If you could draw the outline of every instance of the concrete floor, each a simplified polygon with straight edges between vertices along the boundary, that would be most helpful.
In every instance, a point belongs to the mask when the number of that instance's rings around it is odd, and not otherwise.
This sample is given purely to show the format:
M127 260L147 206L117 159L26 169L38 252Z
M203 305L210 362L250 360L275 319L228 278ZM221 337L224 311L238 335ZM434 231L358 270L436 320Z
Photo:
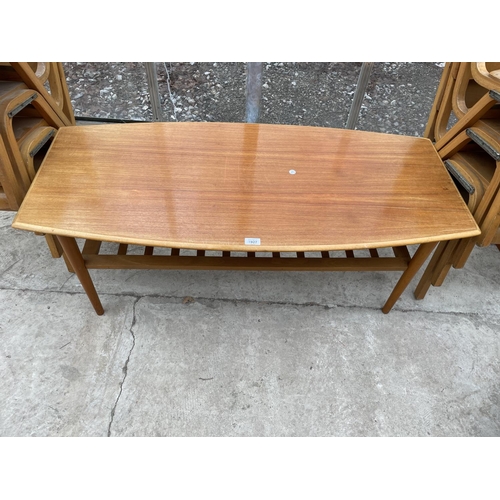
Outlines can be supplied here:
M500 253L496 247L475 249L464 270L453 270L441 288L432 288L422 302L412 297L420 272L388 316L379 311L400 273L314 273L146 271L91 271L106 312L98 318L74 275L68 273L62 259L52 259L43 238L10 228L14 213L0 212L0 401L0 436L500 436L500 306L499 301Z

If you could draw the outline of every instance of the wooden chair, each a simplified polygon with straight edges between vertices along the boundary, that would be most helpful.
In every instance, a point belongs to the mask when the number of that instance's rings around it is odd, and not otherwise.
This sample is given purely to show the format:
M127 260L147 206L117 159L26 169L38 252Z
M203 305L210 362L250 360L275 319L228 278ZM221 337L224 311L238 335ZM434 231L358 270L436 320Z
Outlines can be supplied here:
M440 148L436 147L442 159L448 158L457 152L471 147L471 140L485 148L493 147L492 152L497 148L494 146L498 141L497 137L499 136L500 126L500 119L484 119L482 118L477 120L464 130L460 132L452 139Z
M438 91L426 130L427 137L435 140L435 146L451 175L454 176L473 215L482 232L477 238L446 242L438 246L415 291L416 298L423 298L431 284L435 286L441 286L451 266L459 268L464 266L474 246L483 246L496 241L499 232L497 219L498 211L495 204L499 198L500 182L500 97L498 82L498 63L447 63ZM453 114L458 121L447 130L448 122Z
M50 93L45 87L45 81L33 69L30 63L22 62L10 62L11 66L28 88L36 90L45 100L58 116L65 126L76 124L71 103L68 88L64 76L62 64L57 62L44 63L49 70L42 73L48 83Z
M490 163L486 157L486 153L478 151L463 151L456 154L443 162L454 179L457 186L467 204L470 211L474 213L483 197L488 186L491 175L488 167Z
M19 121L16 117L21 111L25 111L28 106L34 111L38 112L38 117L33 117L25 116L28 120L30 129L37 123L40 125L47 125L57 128L64 126L56 113L36 91L27 90L17 90L0 99L0 134L2 138L9 157L15 171L17 181L21 190L25 193L30 186L31 181L27 168L23 161L19 148L19 126L17 132L17 138L13 121ZM21 127L21 131L23 136L27 132L26 127Z
M20 76L15 70L9 62L0 62L0 81L12 81L23 82ZM38 79L44 84L46 83L50 70L49 64L41 62L30 62L26 64L28 64L35 74Z
M31 129L19 142L19 147L21 155L25 165L27 168L30 179L33 180L40 166L46 151L56 134L56 130L54 127L46 126L41 126Z
M435 283L440 284L446 275L451 265L456 268L463 268L475 245L483 246L485 228L491 220L490 210L494 210L493 203L500 189L500 159L497 159L488 153L486 157L483 152L481 158L476 158L475 163L471 162L468 164L470 170L475 170L482 179L484 187L484 193L473 213L475 219L483 233L478 238L467 240L461 240L456 243L456 247L453 254L450 258L440 279Z
M455 116L459 119L466 115L475 104L483 97L487 94L488 90L494 90L494 88L489 88L482 85L472 76L472 66L476 63L462 62L459 65L456 79L452 94L452 109ZM488 111L489 115L483 117L500 117L500 109Z
M31 181L33 181L40 166L47 150L55 137L57 130L49 126L38 126L29 130L23 137L19 139L19 149L23 160L28 172ZM47 234L38 234L45 236L46 242L53 258L58 258L62 256L63 252L58 240L51 235Z
M435 286L441 286L451 267L459 268L463 267L475 245L482 246L496 241L498 226L497 214L499 210L498 205L500 201L500 120L480 120L472 127L463 132L448 145L439 152L446 165L453 168L474 186L479 195L473 205L469 204L472 213L481 230L481 235L473 239L455 240L443 243L438 246L415 291L416 299L423 299L431 284Z
M472 76L477 83L483 87L492 90L500 90L500 62L472 62L471 65L471 72Z
M57 129L64 125L76 125L62 64L58 62L38 63L0 63L0 135L1 139L0 156L0 209L9 210L18 210L43 158L44 153L54 136ZM50 235L44 235L53 257L60 257L63 252L58 242Z
M64 125L58 116L42 97L35 91L23 88L7 92L0 100L0 135L5 154L3 156L1 170L3 174L1 180L6 202L1 204L5 209L18 210L30 185L36 174L37 167L40 162L36 155L53 136L56 130ZM45 235L48 246L52 256L56 258L61 256L62 251L57 241L50 235Z
M439 150L448 143L461 132L481 118L500 118L500 94L497 86L491 83L491 77L489 85L483 85L473 78L472 65L481 63L456 62L452 63L448 62L445 65L431 110L424 135L436 144L436 149Z

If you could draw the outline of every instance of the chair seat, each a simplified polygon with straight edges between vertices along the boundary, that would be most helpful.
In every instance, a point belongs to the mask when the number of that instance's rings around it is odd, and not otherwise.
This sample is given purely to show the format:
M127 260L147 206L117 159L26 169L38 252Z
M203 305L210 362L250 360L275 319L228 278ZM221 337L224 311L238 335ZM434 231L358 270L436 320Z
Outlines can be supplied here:
M43 159L44 153L51 141L54 137L56 132L55 128L47 126L42 126L32 129L20 142L19 148L23 160L28 170L31 180L33 180Z

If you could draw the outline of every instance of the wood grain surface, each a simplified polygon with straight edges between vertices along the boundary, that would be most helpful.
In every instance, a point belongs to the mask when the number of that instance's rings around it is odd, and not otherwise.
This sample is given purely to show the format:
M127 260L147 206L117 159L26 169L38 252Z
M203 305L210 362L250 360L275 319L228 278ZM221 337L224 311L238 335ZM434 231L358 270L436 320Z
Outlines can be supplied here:
M429 139L350 130L280 125L228 123L143 123L61 128L13 223L15 228L73 237L141 245L216 250L269 251L340 250L395 246L475 236L479 230ZM247 237L260 241L259 247L245 244Z

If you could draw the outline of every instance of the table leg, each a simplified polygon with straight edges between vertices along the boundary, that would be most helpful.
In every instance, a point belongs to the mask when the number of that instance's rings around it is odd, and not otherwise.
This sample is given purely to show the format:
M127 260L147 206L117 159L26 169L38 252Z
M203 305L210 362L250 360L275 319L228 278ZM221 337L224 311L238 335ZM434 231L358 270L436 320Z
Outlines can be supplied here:
M417 300L423 299L428 291L433 281L435 274L441 271L442 267L444 266L443 261L443 256L447 246L449 242L446 241L439 244L421 278L415 290L414 295Z
M420 245L403 274L399 280L387 301L382 309L383 313L387 314L392 308L395 303L428 257L437 245L437 241Z
M79 279L93 307L98 315L101 315L105 312L98 296L84 260L76 242L75 238L62 236L57 236L58 239L63 249L65 254Z

